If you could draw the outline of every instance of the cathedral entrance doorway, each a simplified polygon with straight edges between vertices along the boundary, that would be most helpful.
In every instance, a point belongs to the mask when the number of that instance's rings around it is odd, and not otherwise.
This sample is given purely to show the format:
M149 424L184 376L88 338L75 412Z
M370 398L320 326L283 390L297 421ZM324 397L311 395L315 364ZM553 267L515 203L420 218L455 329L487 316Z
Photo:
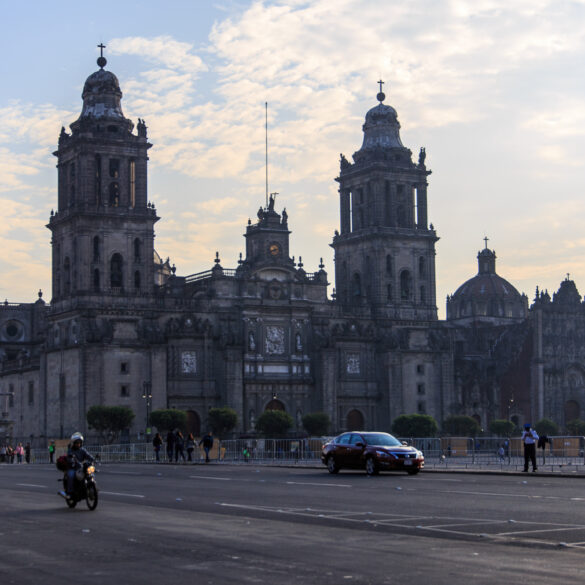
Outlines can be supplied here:
M364 430L364 418L362 413L355 409L349 412L347 416L347 431L353 431Z
M201 436L201 421L199 416L196 411L188 410L187 413L187 429L186 433L187 435L191 433L196 437Z
M267 411L276 410L280 411L284 411L286 410L283 403L277 399L272 399L267 405L265 409Z
M570 400L565 403L565 409L564 407L565 415L565 424L570 421L572 421L580 418L580 407L578 401Z

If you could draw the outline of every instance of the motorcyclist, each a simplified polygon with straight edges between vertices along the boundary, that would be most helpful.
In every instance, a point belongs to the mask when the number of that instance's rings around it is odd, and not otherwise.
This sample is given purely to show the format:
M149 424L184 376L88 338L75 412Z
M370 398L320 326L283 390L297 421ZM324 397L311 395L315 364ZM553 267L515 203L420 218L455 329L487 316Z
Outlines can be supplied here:
M87 460L93 463L94 459L83 446L84 437L81 433L75 432L71 437L71 441L68 446L67 459L68 467L67 472L67 497L71 496L74 491L76 472L81 466L83 462Z

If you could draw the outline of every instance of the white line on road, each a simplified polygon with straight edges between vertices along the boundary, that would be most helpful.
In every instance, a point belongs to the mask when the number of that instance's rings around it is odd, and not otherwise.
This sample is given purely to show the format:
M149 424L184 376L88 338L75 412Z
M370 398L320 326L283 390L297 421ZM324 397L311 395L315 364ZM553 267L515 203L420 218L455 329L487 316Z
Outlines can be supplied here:
M301 482L287 481L286 484L289 485L304 485L330 487L338 487L351 488L352 486L353 485L347 484L337 484L329 483L307 482Z
M205 479L209 480L228 481L232 481L232 478L221 477L207 476L189 476L190 478L195 479Z
M32 484L24 483L18 483L16 484L17 486L32 487L43 488L47 488L47 486L45 485Z
M138 494L122 493L115 492L103 491L100 490L100 494L114 495L117 496L133 497L138 498L145 498L145 496L143 495Z

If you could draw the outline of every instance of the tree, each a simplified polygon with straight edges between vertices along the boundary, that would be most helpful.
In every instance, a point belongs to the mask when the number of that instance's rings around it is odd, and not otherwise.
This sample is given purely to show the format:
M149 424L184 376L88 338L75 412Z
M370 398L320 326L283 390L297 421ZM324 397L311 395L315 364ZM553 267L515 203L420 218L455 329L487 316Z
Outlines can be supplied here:
M566 423L567 431L572 435L577 436L581 436L585 435L585 421L579 419L575 419Z
M170 431L176 429L184 430L186 427L187 419L187 415L185 411L174 409L160 409L154 411L150 414L149 421L151 425L155 426L158 430L160 432Z
M481 432L481 428L475 419L466 415L452 415L443 421L443 431L449 435L453 436L474 437Z
M308 413L302 417L302 424L307 433L312 436L322 436L327 434L330 424L330 418L326 413L320 412L313 413Z
M267 410L259 416L256 422L256 430L266 437L283 437L292 426L293 428L294 421L290 414L279 410Z
M392 432L396 435L402 437L432 437L436 436L438 429L437 423L433 417L429 415L419 414L411 414L409 415L400 415L392 422Z
M119 406L100 406L96 405L89 408L86 414L86 418L89 427L97 431L104 442L111 443L118 438L121 431L130 427L135 417L134 413L129 407Z
M551 420L547 419L541 419L536 423L534 428L539 436L546 435L558 435L559 429L557 424Z
M511 421L503 419L496 419L490 422L489 427L490 432L497 436L504 437L510 437L516 428L515 424Z
M208 424L215 435L219 437L223 436L231 431L237 424L238 419L236 411L234 409L227 407L222 407L220 408L211 408L208 412Z

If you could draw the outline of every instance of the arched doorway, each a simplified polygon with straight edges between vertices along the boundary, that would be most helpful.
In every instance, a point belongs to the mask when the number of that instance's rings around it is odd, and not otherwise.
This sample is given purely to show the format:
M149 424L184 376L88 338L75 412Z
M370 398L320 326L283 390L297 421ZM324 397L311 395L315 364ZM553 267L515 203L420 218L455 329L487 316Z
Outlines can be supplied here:
M187 416L187 427L186 431L187 435L192 432L195 437L201 436L201 421L198 413L192 410L189 410L186 412Z
M364 430L364 418L361 412L353 408L347 415L347 430L352 431Z
M280 400L273 398L267 405L265 409L267 411L273 410L284 411L286 410L283 403Z

